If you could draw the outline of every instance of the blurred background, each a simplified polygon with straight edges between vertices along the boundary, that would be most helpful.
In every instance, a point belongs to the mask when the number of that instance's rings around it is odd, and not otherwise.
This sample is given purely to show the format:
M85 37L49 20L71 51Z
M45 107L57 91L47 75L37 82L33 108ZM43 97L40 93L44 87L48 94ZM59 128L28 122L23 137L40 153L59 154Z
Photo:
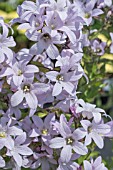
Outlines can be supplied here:
M87 51L89 49L84 49L85 54L83 58L82 65L89 79L89 84L86 84L86 82L84 78L81 79L79 84L78 91L82 92L78 97L83 99L87 102L95 103L98 107L103 108L106 112L108 114L113 118L113 54L110 54L109 50L102 56L90 56ZM14 18L18 17L17 13L16 12L17 6L21 4L24 0L0 0L0 15L4 18L7 23ZM29 48L32 44L25 36L24 34L25 30L17 30L17 25L16 23L13 27L14 31L14 38L17 44L17 46L12 49L16 52L20 50L22 48ZM95 155L99 153L100 151L102 156L105 160L105 164L107 164L108 168L111 170L113 169L113 140L106 140L105 143L105 148L102 150L96 150ZM113 23L111 23L111 25L101 31L97 38L101 41L108 43L108 49L111 42L110 35L109 37L109 32L113 32ZM95 20L92 27L100 29L103 26ZM108 117L109 121L111 120ZM113 22L113 17L112 20Z

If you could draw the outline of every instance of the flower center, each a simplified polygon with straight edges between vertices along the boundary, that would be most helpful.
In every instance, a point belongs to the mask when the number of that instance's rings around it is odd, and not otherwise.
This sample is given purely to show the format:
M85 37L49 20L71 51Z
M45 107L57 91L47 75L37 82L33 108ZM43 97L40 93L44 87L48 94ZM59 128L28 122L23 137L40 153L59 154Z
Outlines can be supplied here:
M64 79L63 75L57 75L56 79L59 81L63 81Z
M73 143L73 139L71 138L67 138L67 144L72 144Z
M101 49L99 48L96 49L97 52L101 52Z
M20 76L22 75L22 71L20 70L19 69L17 75Z
M48 130L47 129L43 129L42 132L43 135L47 135L48 134Z
M43 41L51 40L51 38L49 34L47 33L46 33L42 35L42 38L45 40Z
M30 85L25 85L23 89L23 90L25 93L30 92Z
M6 138L6 133L4 132L0 132L0 138Z
M86 12L84 17L88 19L89 17L90 19L91 14L87 13Z
M38 23L37 21L35 24L36 27L39 27L40 25L39 21Z
M51 24L51 29L55 29L55 25L53 24Z
M88 128L88 133L91 133L92 129L92 127L90 125Z

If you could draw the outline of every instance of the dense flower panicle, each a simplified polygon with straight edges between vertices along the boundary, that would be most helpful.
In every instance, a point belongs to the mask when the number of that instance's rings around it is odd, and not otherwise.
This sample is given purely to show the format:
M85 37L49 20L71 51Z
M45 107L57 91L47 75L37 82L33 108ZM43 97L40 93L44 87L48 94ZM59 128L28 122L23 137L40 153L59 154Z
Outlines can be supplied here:
M104 7L111 9L107 13L107 17L112 14L112 0L77 0L72 2L68 0L36 0L36 2L28 1L27 0L17 7L18 18L13 19L9 25L5 23L2 17L0 17L0 92L3 97L0 102L4 101L5 107L0 112L0 164L0 168L6 169L19 170L23 167L33 169L41 168L43 170L82 170L84 166L84 170L107 170L107 169L102 162L102 158L98 157L95 161L91 160L91 162L85 160L79 165L79 159L84 154L88 159L91 148L94 144L101 149L104 147L104 137L113 138L113 121L104 123L104 116L108 116L103 109L95 107L97 106L86 102L82 99L78 99L77 94L82 92L77 91L79 80L84 76L87 83L89 81L81 64L82 57L84 56L84 47L89 47L92 54L100 56L104 54L108 44L97 39L90 40L89 36L98 32L91 27L96 18L98 20L100 15L104 13ZM16 53L9 48L15 46L16 44L9 30L14 23L19 23L18 29L26 29L25 36L34 44L28 49L24 48ZM113 52L113 34L111 31L110 35L111 37L110 52Z

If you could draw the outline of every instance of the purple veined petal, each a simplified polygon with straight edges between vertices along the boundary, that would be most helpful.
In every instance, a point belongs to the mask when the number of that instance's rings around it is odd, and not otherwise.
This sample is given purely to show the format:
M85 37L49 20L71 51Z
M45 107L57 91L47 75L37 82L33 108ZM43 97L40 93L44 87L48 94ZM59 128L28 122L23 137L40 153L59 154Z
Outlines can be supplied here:
M72 62L76 63L79 62L82 58L83 57L83 53L78 53L74 54L71 58L71 62L74 63ZM70 64L71 64L71 63L70 62Z
M84 130L77 128L78 129L74 130L73 135L73 137L77 140L83 139L85 137L86 133Z
M69 145L67 145L62 149L60 157L62 162L64 163L68 163L70 161L72 154L72 147Z
M14 75L13 77L13 81L16 86L19 87L17 86L21 85L23 79L23 75L19 76Z
M94 7L97 0L92 0L94 1L89 1L86 5L87 10L92 10Z
M30 24L28 23L22 23L24 24L20 24L17 29L20 30L18 29L22 30L20 29L25 29L26 30L31 28Z
M52 113L50 114L49 114L45 117L44 121L44 125L47 129L48 128L50 127L50 123L54 121L55 121L55 115L56 114Z
M39 158L37 161L32 164L31 168L35 169L39 167L40 167L41 163L41 160Z
M12 107L14 107L18 105L23 101L24 95L23 91L21 90L20 90L16 92L11 96L11 103Z
M3 158L0 156L0 167L4 167L5 166L5 162Z
M112 0L104 0L105 6L106 4L109 8L112 4Z
M71 131L69 126L68 126L63 120L60 124L59 130L61 135L65 138L69 135L70 136L71 135Z
M94 132L93 132L90 134L92 138L96 144L101 150L104 146L103 138L101 136Z
M5 55L2 49L0 47L0 63L4 62L5 58Z
M13 127L9 127L7 132L9 135L18 136L16 135L21 135L23 132L23 130L15 126L11 126Z
M46 75L47 78L52 81L56 81L57 74L58 75L60 74L56 71L49 71L51 72L47 72Z
M2 149L5 145L5 140L7 139L3 138L1 139L0 140L0 149Z
M18 166L21 167L22 165L22 157L15 151L11 151L11 153Z
M64 26L63 27L58 30L60 30L65 32L69 38L70 40L73 44L76 42L76 36L75 35L68 27Z
M14 146L14 141L11 136L7 136L6 140L5 141L5 146L9 149L11 150Z
M72 92L74 89L74 85L70 82L61 82L62 88L63 86L65 90L70 94L72 94Z
M93 114L94 120L97 124L98 123L101 121L101 113L96 112L98 113L94 112Z
M93 124L89 121L87 120L81 120L80 122L84 129L87 131L87 128Z
M87 147L80 142L78 142L76 141L73 146L73 150L77 153L81 155L85 155L89 152L88 151Z
M26 133L24 131L24 133L20 135L17 137L16 136L15 143L15 144L20 145L24 143L26 139Z
M34 2L28 1L24 1L22 5L22 8L29 11L33 11L37 10L37 7Z
M3 29L3 38L6 39L8 35L8 29L4 24Z
M38 102L37 98L34 93L30 92L31 93L26 93L25 96L26 101L28 105L31 109L36 109L38 104Z
M104 13L101 9L94 9L92 12L92 16L96 16L100 15Z
M25 145L21 145L23 146L17 146L16 149L19 154L24 155L32 155L33 153L33 152L30 148Z
M52 44L47 48L47 50L46 51L48 56L52 59L54 59L58 57L59 53L59 52L56 46Z
M26 34L25 32L26 37L32 41L36 41L37 42L38 41L39 33L36 31L32 33L31 32L27 30ZM30 48L33 50L36 50L37 52L37 43L36 43ZM35 45L36 45L36 46L35 47ZM33 52L34 51L32 51L32 52Z
M50 148L61 148L66 145L66 143L65 139L60 137L56 137L56 138L51 139L49 145Z
M39 72L39 68L37 66L33 65L27 65L25 71L25 73L35 73Z
M2 70L0 73L0 77L4 77L12 74L13 76L14 72L11 68L8 67L3 69ZM1 57L1 56L0 55L0 57ZM4 59L5 59L5 58L4 57Z
M92 142L92 137L91 139L90 135L86 135L85 142L86 147L88 145Z
M40 48L39 43L35 43L30 49L30 54L34 55L41 54L42 53L44 49L43 44Z
M5 46L6 47L2 47L4 54L6 54L7 57L9 62L11 62L13 58L13 54L12 50Z
M56 96L60 94L62 91L62 85L60 83L56 82L53 88L52 96Z
M99 156L94 162L94 166L97 167L100 163L101 165L102 160L101 156Z
M39 129L43 129L44 124L41 118L35 115L32 117L34 123Z
M7 39L3 40L4 47L5 46L10 47L14 47L16 44L12 36L8 37Z
M40 131L36 128L32 129L29 133L29 137L35 137L40 136Z
M84 160L83 164L84 162L84 170L92 170L92 166L88 161Z
M46 170L44 169L49 170L50 170L50 166L46 158L43 160L42 161L42 170Z
M96 128L96 132L102 134L106 134L110 132L111 131L111 127L109 125L105 124L99 124L101 125L97 125Z

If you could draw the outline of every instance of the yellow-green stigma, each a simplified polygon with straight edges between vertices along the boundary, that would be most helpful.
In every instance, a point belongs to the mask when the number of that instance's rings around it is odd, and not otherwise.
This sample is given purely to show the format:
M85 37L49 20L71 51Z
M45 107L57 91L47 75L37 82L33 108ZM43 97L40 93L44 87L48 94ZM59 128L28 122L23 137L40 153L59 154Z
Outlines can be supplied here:
M73 139L72 138L68 138L67 140L67 144L72 144L73 143Z
M20 70L18 70L18 74L17 72L18 76L20 76L22 75L22 71Z
M50 35L48 33L44 33L46 34L42 34L44 35L42 36L45 41L48 41L46 40L51 39Z
M57 75L56 79L59 81L63 81L64 79L65 78L61 75Z
M88 129L88 133L91 133L92 129L89 125Z
M24 92L27 93L25 92L30 92L30 85L25 85L23 89Z
M91 14L87 13L85 13L85 18L88 18L86 19L90 18Z
M55 29L55 25L53 23L51 26L51 29Z
M4 132L0 132L0 138L6 138L6 133Z
M48 130L47 129L43 129L42 132L43 135L47 135L48 134Z
M39 27L40 25L37 21L35 24L36 27Z

